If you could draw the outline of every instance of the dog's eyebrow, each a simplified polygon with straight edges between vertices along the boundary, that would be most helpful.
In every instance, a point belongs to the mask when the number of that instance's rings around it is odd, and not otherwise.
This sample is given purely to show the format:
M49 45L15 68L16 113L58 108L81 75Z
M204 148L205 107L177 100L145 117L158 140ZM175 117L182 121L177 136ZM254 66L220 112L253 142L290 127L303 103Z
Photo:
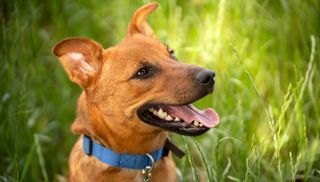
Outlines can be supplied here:
M146 67L155 68L159 68L159 66L161 66L156 63L152 63L145 59L141 61L138 65L138 67Z

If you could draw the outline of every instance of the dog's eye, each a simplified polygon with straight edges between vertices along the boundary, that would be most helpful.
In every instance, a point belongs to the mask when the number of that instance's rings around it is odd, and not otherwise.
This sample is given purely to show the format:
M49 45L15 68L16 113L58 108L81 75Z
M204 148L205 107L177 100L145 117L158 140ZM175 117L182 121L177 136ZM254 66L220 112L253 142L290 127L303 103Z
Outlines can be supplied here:
M143 76L147 74L148 74L148 69L144 68L140 68L142 69L139 69L136 75L139 76Z
M144 67L142 68L140 68L136 73L134 76L134 78L138 79L145 78L149 73L149 72L148 68Z
M174 50L170 48L168 48L168 52L169 52L171 58L175 60L177 60L176 56L175 55Z
M159 71L160 73L160 69L156 66L149 63L142 62L142 64L140 68L140 69L137 70L130 79L142 79L140 80L144 79L148 79L151 78L157 74Z

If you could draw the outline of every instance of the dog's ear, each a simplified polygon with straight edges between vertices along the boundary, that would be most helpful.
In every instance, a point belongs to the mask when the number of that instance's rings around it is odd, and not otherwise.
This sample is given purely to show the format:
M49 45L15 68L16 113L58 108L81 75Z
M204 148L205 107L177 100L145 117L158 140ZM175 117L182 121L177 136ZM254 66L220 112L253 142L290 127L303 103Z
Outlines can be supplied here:
M93 41L83 38L68 38L58 43L53 47L52 51L59 59L67 73L70 79L84 88L88 87L92 81L96 78L101 66L102 58L102 54L103 48L97 43Z
M136 34L142 34L149 37L155 38L155 36L152 29L145 20L148 15L154 11L155 11L158 6L158 4L154 2L152 3L150 3L143 6L136 11L132 17L128 27L128 36L132 36Z

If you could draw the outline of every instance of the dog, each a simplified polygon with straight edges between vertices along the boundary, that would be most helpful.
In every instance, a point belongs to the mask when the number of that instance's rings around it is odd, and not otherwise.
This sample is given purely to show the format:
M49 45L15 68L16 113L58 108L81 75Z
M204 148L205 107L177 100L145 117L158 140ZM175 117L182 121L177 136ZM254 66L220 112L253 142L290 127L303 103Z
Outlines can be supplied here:
M54 55L58 57L71 81L81 86L83 90L78 100L76 118L71 127L72 132L81 135L70 153L68 180L72 182L107 181L115 182L119 181L132 182L150 181L157 182L170 182L177 181L176 167L172 159L172 151L179 156L179 152L168 139L168 133L173 132L184 135L195 136L202 134L219 123L219 115L212 109L201 111L194 107L192 103L213 92L215 81L215 72L196 66L179 62L171 48L157 40L153 31L146 21L146 17L158 7L158 3L149 3L138 9L134 14L128 26L128 32L123 41L116 46L105 49L99 44L91 40L77 37L73 38L68 38L57 43L52 50Z

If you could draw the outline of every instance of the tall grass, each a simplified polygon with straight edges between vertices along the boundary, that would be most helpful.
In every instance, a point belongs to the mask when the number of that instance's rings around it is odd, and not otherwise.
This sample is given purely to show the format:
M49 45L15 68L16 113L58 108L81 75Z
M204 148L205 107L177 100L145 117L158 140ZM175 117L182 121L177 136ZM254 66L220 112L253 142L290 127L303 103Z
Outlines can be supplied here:
M174 48L180 61L204 66L216 71L217 78L216 91L195 104L200 108L213 107L220 115L221 122L218 127L197 138L184 137L172 135L176 143L189 153L183 160L174 158L181 171L185 181L293 181L297 180L320 181L320 94L320 41L320 4L318 0L301 1L297 0L231 1L223 0L211 1L207 0L169 1L159 0L160 8L148 18L159 39ZM75 103L81 89L69 81L60 64L51 53L51 48L54 43L66 37L81 36L96 40L106 47L116 45L125 35L127 24L134 10L149 0L132 1L120 0L105 1L95 0L63 1L15 0L1 2L0 11L1 22L0 43L1 62L0 67L0 181L57 181L67 173L67 161L70 150L77 137L70 132L70 127L75 115Z

